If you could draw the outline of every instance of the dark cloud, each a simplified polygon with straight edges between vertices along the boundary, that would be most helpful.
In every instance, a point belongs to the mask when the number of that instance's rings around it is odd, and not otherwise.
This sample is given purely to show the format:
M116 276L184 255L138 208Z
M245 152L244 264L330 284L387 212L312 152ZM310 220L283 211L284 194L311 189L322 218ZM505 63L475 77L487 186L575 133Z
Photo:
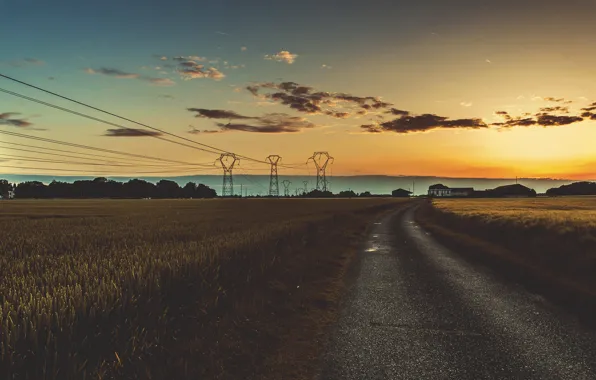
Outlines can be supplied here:
M250 117L241 115L233 111L223 110L218 110L195 108L189 108L186 110L197 113L195 117L209 118L214 119L255 119L255 117Z
M557 106L553 107L546 107L540 108L540 111L543 112L554 112L569 113L569 107Z
M265 98L289 107L297 111L310 114L324 114L335 117L344 118L361 114L361 109L368 110L378 110L385 109L393 104L382 101L377 97L362 97L344 93L334 93L322 91L315 91L312 87L306 86L293 82L282 82L278 83L264 82L245 87L253 95L261 98Z
M425 114L416 116L404 115L396 119L378 124L374 125L362 125L361 128L371 133L387 132L406 133L426 131L439 128L466 129L475 129L488 128L488 125L480 119L456 119L452 120L447 117L443 117L432 114Z
M201 130L197 129L193 126L189 126L190 127L190 131L189 129L188 133L193 134L214 134L226 132L222 130Z
M296 117L281 113L271 113L255 119L249 123L217 123L217 126L223 131L240 131L258 133L294 133L302 131L302 130L316 127L316 125L301 117Z
M390 113L394 115L403 116L408 116L410 113L408 111L400 110L395 108L391 108L390 110L385 113Z
M543 98L545 101L556 102L565 102L565 99L563 98L546 97L545 97Z
M518 118L520 117L512 118L512 117L508 115L507 120L506 122L496 123L494 123L491 125L506 128L520 126L532 126L537 124L537 121L531 118Z
M89 74L100 74L114 77L124 79L135 79L141 76L138 74L132 73L128 73L117 69L111 68L101 68L97 69L87 68L84 70Z
M108 129L104 135L104 136L115 137L138 137L157 136L161 136L162 134L161 132L149 130L138 129L130 128L124 129Z
M568 125L574 123L583 121L583 117L573 116L564 116L544 114L537 115L537 124L543 126L557 126Z
M592 120L596 120L596 113L590 112L585 112L580 115L584 118L586 118Z
M8 112L6 113L1 113L0 116L0 125L5 125L23 128L31 127L33 124L23 119L14 118L15 115L19 115L19 113L13 112Z
M593 103L588 106L589 107L583 108L580 110L587 111L592 111L596 110L596 102Z

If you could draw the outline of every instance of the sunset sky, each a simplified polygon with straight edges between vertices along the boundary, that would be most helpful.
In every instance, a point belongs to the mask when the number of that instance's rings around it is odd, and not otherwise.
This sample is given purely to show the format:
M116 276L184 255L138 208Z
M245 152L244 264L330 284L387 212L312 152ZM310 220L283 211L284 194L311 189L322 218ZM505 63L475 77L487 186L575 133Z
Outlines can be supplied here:
M0 73L176 135L259 160L271 154L281 155L286 164L303 164L314 151L328 151L334 158L334 175L384 174L427 175L463 177L544 177L596 179L596 4L594 0L477 0L263 1L82 1L0 0ZM152 166L102 166L106 159L85 160L99 165L83 165L81 160L10 149L20 147L6 142L86 153L99 153L0 133L0 173L55 174L132 174L152 170L170 174L217 174L220 170L209 166L218 156L148 136L145 128L84 107L0 77L0 88L138 130L124 130L0 92L0 130L176 161L204 164L200 168L178 167L168 161L154 162ZM241 160L240 169L252 174L268 173L267 165ZM301 166L282 169L287 174L306 174L313 166ZM106 155L113 162L131 165L126 156Z

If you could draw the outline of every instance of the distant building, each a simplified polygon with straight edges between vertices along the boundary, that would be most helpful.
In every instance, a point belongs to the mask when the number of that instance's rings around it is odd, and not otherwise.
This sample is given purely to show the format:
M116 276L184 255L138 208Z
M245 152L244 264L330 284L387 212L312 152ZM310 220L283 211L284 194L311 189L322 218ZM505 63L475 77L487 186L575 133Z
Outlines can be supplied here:
M473 188L450 188L442 184L436 184L429 187L428 192L428 197L466 197L471 195L475 192Z
M393 191L392 192L392 197L411 197L409 196L413 193L411 191L405 190L400 188Z
M14 191L10 190L5 194L7 195L1 195L0 193L0 199L13 199L15 194Z

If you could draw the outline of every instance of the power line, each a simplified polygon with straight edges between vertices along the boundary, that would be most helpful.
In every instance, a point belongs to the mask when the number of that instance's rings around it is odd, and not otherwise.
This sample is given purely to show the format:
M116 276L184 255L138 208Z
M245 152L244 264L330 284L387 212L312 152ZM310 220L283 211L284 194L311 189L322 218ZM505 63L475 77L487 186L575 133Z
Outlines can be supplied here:
M20 166L2 165L3 168L16 168L21 169L42 170L46 170L68 172L84 172L89 174L91 172L88 170L71 169L57 168L48 168L32 167ZM173 174L172 171L149 171L141 172L135 171L135 174L152 174L169 173ZM220 168L204 168L201 170L211 170L218 169ZM127 174L125 173L115 173L118 174ZM101 172L102 171L97 171L93 173ZM176 171L177 173L183 171Z
M124 152L120 152L115 150L93 147L80 144L72 143L46 138L35 136L28 135L15 132L5 131L0 131L0 134L4 134L17 137L52 143L62 145L79 148L86 149L103 152L122 155L139 158L168 162L182 164L190 164L188 163L179 161L160 158L130 153Z
M162 166L158 165L136 165L116 163L116 164L93 162L78 162L74 161L54 160L42 157L19 156L7 155L0 154L0 158L2 157L7 158L11 160L36 162L57 163L61 164L78 165L104 166L115 167L125 167L134 168L139 166L160 168L161 169L167 169ZM190 170L192 169L185 166L180 170L186 169ZM170 169L175 170L175 167Z
M195 141L154 127L127 118L104 110L90 105L56 93L13 78L0 73L0 77L7 79L52 95L98 111L121 119L171 136L214 150L219 151L210 153L233 153L222 149ZM246 156L236 155L237 157L256 162L267 164L267 162L251 158Z
M1 147L4 149L14 150L47 155L59 157L73 158L77 159L90 160L98 161L97 158L92 158L73 156L74 155L59 154L48 152L40 152L32 150L23 149L7 147ZM147 167L157 167L164 168L164 166L164 165L140 163L125 163L117 161L105 161L102 165L110 166ZM21 156L5 155L0 155L8 158L12 158L24 160L24 159L47 160L51 158L41 157ZM177 165L165 166L165 167L192 166L200 167L200 164L196 164L190 165ZM86 162L81 163L82 164L92 164L87 162ZM71 163L74 164L78 164L80 163Z
M103 123L109 125L122 129L129 130L133 130L133 129L114 123L85 114L62 107L14 92L0 88L0 92L2 92L30 101L40 104L69 113L77 115L85 118ZM179 145L202 151L214 154L219 154L219 152L215 152L207 149L200 148L176 141L170 140L166 138L156 135L147 133L146 136L152 137ZM179 137L183 139L183 137ZM161 130L158 131L162 132Z
M106 157L105 155L101 155L83 152L77 152L52 148L45 147L33 145L16 143L13 142L1 141L0 144L6 144L25 147L45 150L66 153L70 153L79 155L84 156L97 157L107 159L122 159L122 157ZM138 161L136 162L147 162L142 160L126 158L130 162ZM2 147L5 149L9 149L16 150L16 148ZM45 152L41 152L35 151L36 153L45 154ZM184 163L190 165L194 165L196 164L190 163ZM153 161L156 158L152 158ZM79 158L84 158L82 157L76 157ZM22 151L27 151L26 149Z

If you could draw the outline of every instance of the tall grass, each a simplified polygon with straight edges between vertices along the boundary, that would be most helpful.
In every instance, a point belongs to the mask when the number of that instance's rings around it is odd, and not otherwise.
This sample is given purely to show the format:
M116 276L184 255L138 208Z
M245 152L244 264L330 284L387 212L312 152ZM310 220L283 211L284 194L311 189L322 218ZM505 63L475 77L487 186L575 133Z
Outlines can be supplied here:
M343 225L345 217L392 207L387 200L372 199L368 200L270 200L86 201L16 201L0 203L0 379L58 379L107 378L130 367L138 371L139 366L131 364L159 358L164 342L180 335L176 323L189 309L189 302L197 303L203 317L198 316L194 323L212 323L219 310L234 299L228 296L248 288L274 268L284 253L306 247L320 224Z

